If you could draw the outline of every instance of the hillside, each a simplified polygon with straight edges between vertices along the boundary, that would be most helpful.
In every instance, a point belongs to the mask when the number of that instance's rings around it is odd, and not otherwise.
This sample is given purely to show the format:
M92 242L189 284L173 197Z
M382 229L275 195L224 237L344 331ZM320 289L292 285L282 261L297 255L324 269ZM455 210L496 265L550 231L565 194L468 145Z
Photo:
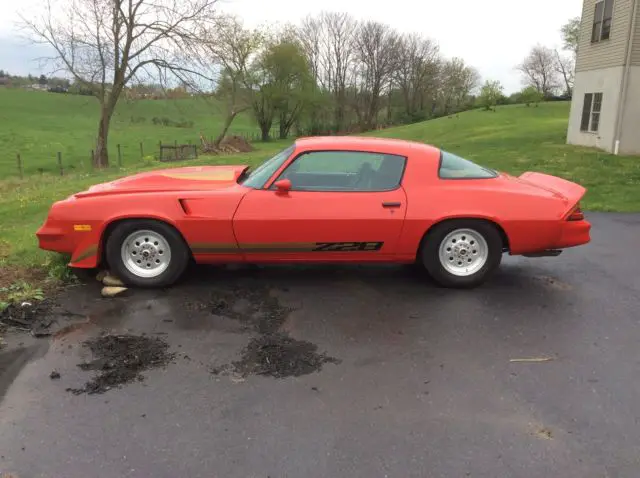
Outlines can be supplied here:
M37 173L39 167L46 171L57 171L56 152L61 152L65 170L88 169L99 117L99 106L97 100L92 97L13 89L0 88L0 177L17 176L16 154L21 153L25 175ZM121 144L124 164L140 163L140 141L145 155L157 154L159 141L172 144L176 139L179 143L198 142L200 131L208 137L216 135L222 127L223 111L221 105L191 98L179 100L155 100L121 101L118 105L112 123L110 134L110 150L112 161L116 161L116 145ZM232 125L231 132L256 134L257 130L253 121L249 115L239 115ZM166 126L152 123L154 118L167 118L175 122L194 123L187 127Z
M570 104L566 102L541 103L538 108L519 105L499 107L495 112L479 110L470 111L454 116L376 132L375 135L420 141L444 148L485 165L517 175L525 171L534 170L556 175L579 182L589 189L585 202L590 209L607 210L640 210L640 157L615 156L598 150L565 144L566 132Z
M515 174L528 170L542 171L576 181L589 188L583 204L587 210L640 211L640 158L612 156L595 150L564 145L564 138L568 113L568 104L548 103L536 108L519 105L499 108L496 112L474 111L417 124L369 133L373 135L415 140L433 144L500 170ZM124 168L100 172L73 173L64 177L47 174L22 180L12 179L0 181L0 264L41 264L53 257L37 249L34 233L44 218L51 203L90 185L140 170L141 164L128 165L125 161ZM256 165L291 142L257 143L258 151L243 155L205 157L175 165L198 164L212 164L227 162ZM39 121L48 125L45 135L54 134L56 124L52 113ZM37 120L28 128L34 136L39 136ZM167 164L156 164L148 167L163 167ZM83 120L77 119L75 124L79 126ZM76 112L73 117L82 116Z

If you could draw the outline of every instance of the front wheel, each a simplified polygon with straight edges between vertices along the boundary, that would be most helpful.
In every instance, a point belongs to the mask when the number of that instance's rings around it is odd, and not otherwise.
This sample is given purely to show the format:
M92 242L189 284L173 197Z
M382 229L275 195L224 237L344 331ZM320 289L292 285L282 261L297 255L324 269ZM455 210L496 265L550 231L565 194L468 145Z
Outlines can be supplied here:
M442 286L459 288L474 287L484 282L497 268L501 262L503 246L502 238L495 226L485 221L477 220L453 220L435 226L433 230L427 235L425 244L421 252L422 262L434 280Z
M184 273L189 261L189 251L181 235L171 226L162 222L151 220L132 220L117 224L109 236L106 243L106 257L111 270L127 285L142 287L164 287L172 284Z

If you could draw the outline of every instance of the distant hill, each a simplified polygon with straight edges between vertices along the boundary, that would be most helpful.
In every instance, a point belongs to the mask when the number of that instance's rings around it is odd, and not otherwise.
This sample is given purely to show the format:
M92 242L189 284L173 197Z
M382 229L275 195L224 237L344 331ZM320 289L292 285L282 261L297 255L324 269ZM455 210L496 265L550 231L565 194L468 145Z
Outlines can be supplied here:
M25 175L37 173L40 167L45 171L57 171L56 153L61 151L64 165L67 169L88 168L99 119L99 105L94 97L0 87L0 177L17 175L16 154L21 153ZM189 99L177 100L153 100L121 101L118 105L110 131L110 153L112 162L117 161L116 145L121 144L123 163L130 165L141 161L139 145L142 141L144 155L158 154L158 142L169 143L197 143L201 132L208 137L217 135L222 127L223 113L220 104L211 104L200 99ZM229 132L257 134L258 130L249 114L237 116Z
M570 102L548 102L535 106L513 105L499 107L494 111L475 110L420 123L369 133L379 136L412 140L432 144L487 166L516 175L533 170L555 175L576 181L588 188L586 204L590 209L611 210L637 210L640 206L640 157L615 156L592 148L578 147L565 144Z

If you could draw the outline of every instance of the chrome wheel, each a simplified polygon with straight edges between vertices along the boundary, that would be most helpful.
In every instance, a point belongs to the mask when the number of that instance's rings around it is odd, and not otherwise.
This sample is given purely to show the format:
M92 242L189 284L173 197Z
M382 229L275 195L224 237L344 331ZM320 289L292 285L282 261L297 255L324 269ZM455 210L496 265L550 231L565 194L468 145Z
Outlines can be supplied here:
M171 259L171 249L168 242L163 235L153 231L147 230L140 230L132 233L123 241L121 248L121 259L128 271L137 276L143 278L151 278L156 277L163 273L169 266Z
M446 271L456 276L463 277L473 275L483 267L487 261L489 253L489 249L485 238L478 232L472 229L465 228L452 231L444 238L440 244L438 257L441 264Z

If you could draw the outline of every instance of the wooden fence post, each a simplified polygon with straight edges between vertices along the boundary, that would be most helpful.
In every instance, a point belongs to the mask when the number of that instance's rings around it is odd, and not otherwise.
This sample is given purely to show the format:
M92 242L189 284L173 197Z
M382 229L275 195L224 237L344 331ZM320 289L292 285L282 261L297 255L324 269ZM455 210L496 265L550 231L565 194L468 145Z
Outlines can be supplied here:
M57 152L57 159L60 171L60 175L62 176L64 175L64 171L62 163L62 157L61 152Z
M20 179L23 179L23 168L22 164L21 157L20 153L17 153L17 165L19 173Z
M142 160L144 157L143 144L141 141L139 145L140 147L140 156Z
M90 163L91 168L93 169L94 165L94 151L92 148L91 152Z
M119 144L117 144L118 158L118 167L121 167L122 165L121 147L121 145Z

